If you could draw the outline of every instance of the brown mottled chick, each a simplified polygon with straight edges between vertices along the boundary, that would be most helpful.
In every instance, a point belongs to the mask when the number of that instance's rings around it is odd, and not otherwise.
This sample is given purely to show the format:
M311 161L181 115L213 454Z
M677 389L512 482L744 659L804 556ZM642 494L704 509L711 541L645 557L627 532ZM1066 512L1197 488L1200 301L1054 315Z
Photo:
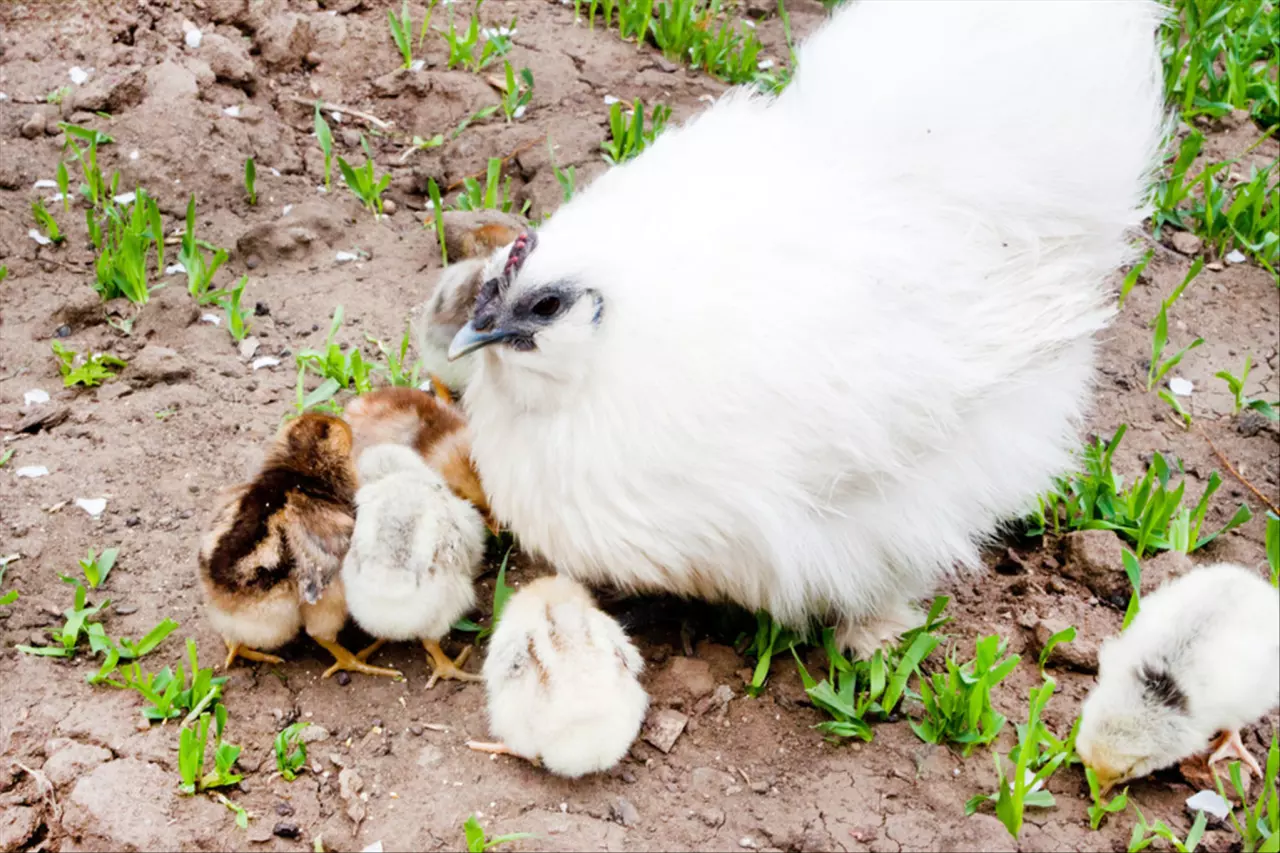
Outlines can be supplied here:
M467 421L462 411L453 401L448 389L433 374L432 381L435 394L411 388L397 387L382 388L363 394L346 407L345 414L354 435L353 456L358 457L362 451L374 445L390 443L413 447L445 481L455 495L473 504L485 518L491 530L495 527L489 519L489 504L478 475L471 461L471 447Z
M232 488L220 505L199 553L199 574L210 621L228 646L227 668L238 658L280 664L282 658L262 652L284 645L303 629L334 656L336 662L323 674L326 678L341 670L398 677L399 671L366 665L336 640L349 614L339 570L354 527L355 472L352 460L352 429L340 419L320 414L305 414L283 425L258 474L249 482Z

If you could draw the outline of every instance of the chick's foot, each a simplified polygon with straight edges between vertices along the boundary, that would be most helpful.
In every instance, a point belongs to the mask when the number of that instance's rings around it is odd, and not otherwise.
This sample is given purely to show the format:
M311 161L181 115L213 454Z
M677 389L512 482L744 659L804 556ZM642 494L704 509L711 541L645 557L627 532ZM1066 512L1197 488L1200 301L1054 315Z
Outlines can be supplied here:
M877 650L891 648L899 643L903 633L921 625L925 619L924 615L909 602L904 599L888 604L875 613L859 620L842 620L835 631L838 646L858 659L869 660Z
M1256 774L1260 779L1264 779L1264 772L1255 758L1244 745L1240 738L1239 732L1235 730L1222 732L1212 744L1214 750L1208 760L1211 770L1216 762L1231 757L1237 758L1243 762L1247 768Z
M224 669L229 669L237 658L258 662L278 664L284 662L281 657L261 652L247 647L242 644L229 641L224 639L228 652L224 665Z
M394 669L372 666L361 660L344 647L335 641L328 641L316 638L317 642L333 655L336 662L323 673L322 678L329 678L339 671L345 671L373 675L392 677L401 677L401 673Z
M483 680L482 676L466 672L460 668L469 657L472 646L466 646L456 659L451 659L445 654L437 641L431 640L423 640L423 647L427 651L433 672L425 688L430 690L440 678L467 681L479 681Z

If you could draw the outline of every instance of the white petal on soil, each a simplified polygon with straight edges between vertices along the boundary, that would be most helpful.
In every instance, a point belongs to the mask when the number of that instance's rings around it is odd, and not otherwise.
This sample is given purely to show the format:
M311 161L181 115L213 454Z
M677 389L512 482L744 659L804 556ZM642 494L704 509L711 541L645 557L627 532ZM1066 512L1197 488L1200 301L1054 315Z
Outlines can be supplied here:
M0 92L0 102L5 101L9 99L9 97L6 93L2 92Z
M513 118L517 120L522 118L526 111L527 105L521 105L513 112Z
M283 206L283 216L288 216L293 208L293 204Z
M269 356L263 356L254 360L251 365L253 372L263 368L270 368L280 364L280 359Z
M1169 380L1169 387L1173 394L1177 396L1187 397L1192 395L1194 391L1194 386L1191 381L1181 377L1175 377Z
M198 29L192 28L185 33L184 42L188 48L193 50L198 49L202 41L202 32Z
M36 180L33 186L34 189L49 189L58 187L57 181L46 179Z
M344 263L352 261L359 260L359 254L345 251L338 251L335 256L337 263Z
M766 70L773 67L775 63L773 59L766 58L758 61L757 66L759 70Z
M46 476L50 473L47 467L40 465L23 467L16 470L16 476L20 478L37 478Z
M231 117L240 117L240 105L233 105L222 110L224 114Z
M214 314L210 313L206 313L201 316L200 321L203 323L219 326L221 322L221 318Z
M106 498L95 498L89 499L81 498L77 498L74 503L92 517L97 519L104 512L107 504Z
M136 199L136 193L132 191L120 194L113 197L113 201L118 204L123 205L132 204Z
M50 398L49 394L41 389L33 389L24 392L24 405L37 405L49 402Z
M328 192L327 188L323 185L319 185L318 187L317 185L317 191L323 194Z
M275 177L281 177L281 172L277 168L271 167L270 170L271 174Z
M165 268L165 275L168 276L179 274L185 272L185 267L180 263L170 265Z
M363 848L362 853L384 853L384 848L382 840L378 840Z
M605 105L610 106L620 101L620 99L615 96L611 95L605 95L603 100Z
M332 111L331 116L335 123L342 123L343 119L343 113L336 111Z
M45 246L51 244L52 240L36 229L29 229L28 236L40 246Z
M48 201L55 203L63 201L64 197L62 193L58 192L48 198Z
M81 85L89 79L89 72L86 71L78 66L73 66L69 71L69 76L74 85Z
M1238 250L1233 250L1225 256L1225 260L1229 263L1234 264L1244 263L1246 260L1246 256Z
M409 70L412 72L422 71L425 67L425 60L422 59L412 60Z
M1231 811L1231 805L1215 791L1207 790L1201 790L1186 800L1186 806L1193 811L1203 811L1220 820L1225 820Z
M138 150L135 150L130 153L129 158L132 162L138 160L140 155Z

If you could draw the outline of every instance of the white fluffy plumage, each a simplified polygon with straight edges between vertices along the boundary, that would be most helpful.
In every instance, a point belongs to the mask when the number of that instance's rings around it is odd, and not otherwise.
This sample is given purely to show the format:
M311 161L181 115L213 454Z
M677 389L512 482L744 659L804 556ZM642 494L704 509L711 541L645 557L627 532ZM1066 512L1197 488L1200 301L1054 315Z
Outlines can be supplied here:
M624 757L638 734L649 700L638 680L644 662L618 623L596 607L588 590L562 575L537 579L517 592L507 603L491 640L483 670L491 732L502 740L509 751L530 760L538 760L554 774L572 778L609 769Z
M1207 749L1211 737L1220 731L1232 736L1280 704L1280 593L1260 577L1237 564L1223 563L1198 568L1166 584L1140 601L1140 612L1124 633L1105 642L1099 654L1100 669L1097 684L1083 705L1076 747L1082 758L1105 784L1141 777Z
M474 437L473 456L496 515L529 547L578 580L739 602L797 626L813 615L839 618L841 643L863 655L910 625L909 600L925 596L955 567L978 567L980 545L1002 519L1017 515L1068 465L1093 375L1094 335L1113 313L1104 279L1132 255L1125 231L1143 222L1144 196L1165 128L1155 34L1163 9L1145 1L863 2L846 4L801 48L796 80L776 100L736 90L681 128L669 130L639 158L604 174L535 233L536 245L480 293L473 320L453 340L455 356L484 347L465 397ZM900 40L910 33L911 59L903 62Z
M437 641L450 631L451 624L475 606L474 580L484 556L485 524L473 506L454 495L440 476L411 448L383 443L366 449L356 461L361 485L356 494L356 520L349 549L341 567L350 615L368 633L382 639Z

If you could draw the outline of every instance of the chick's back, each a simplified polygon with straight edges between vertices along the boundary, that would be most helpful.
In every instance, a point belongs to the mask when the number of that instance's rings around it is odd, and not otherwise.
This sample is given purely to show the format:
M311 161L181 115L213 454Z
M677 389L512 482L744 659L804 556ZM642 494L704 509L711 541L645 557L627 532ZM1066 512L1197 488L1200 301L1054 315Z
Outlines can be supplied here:
M1123 635L1103 647L1102 667L1135 676L1143 672L1166 676L1167 690L1184 702L1191 717L1208 729L1235 729L1247 725L1280 704L1280 593L1255 574L1236 564L1222 563L1201 567L1168 583L1142 600L1139 614Z
M452 493L442 477L425 464L412 449L394 445L376 445L359 458L363 484L356 495L357 521L342 571L348 606L354 619L372 635L393 640L440 639L453 623L476 604L473 581L484 556L485 525L476 509Z
M211 620L226 639L258 648L275 648L292 637L302 624L301 604L317 602L337 573L351 533L355 478L350 460L351 432L341 420L311 413L287 423L278 434L261 470L251 481L233 488L222 500L199 553L199 573Z
M649 700L637 678L643 668L643 660L617 622L597 608L585 588L566 577L552 576L532 582L509 599L492 638L484 669L491 731L515 753L531 759L539 758L552 773L573 778L611 768L625 755L638 734Z

